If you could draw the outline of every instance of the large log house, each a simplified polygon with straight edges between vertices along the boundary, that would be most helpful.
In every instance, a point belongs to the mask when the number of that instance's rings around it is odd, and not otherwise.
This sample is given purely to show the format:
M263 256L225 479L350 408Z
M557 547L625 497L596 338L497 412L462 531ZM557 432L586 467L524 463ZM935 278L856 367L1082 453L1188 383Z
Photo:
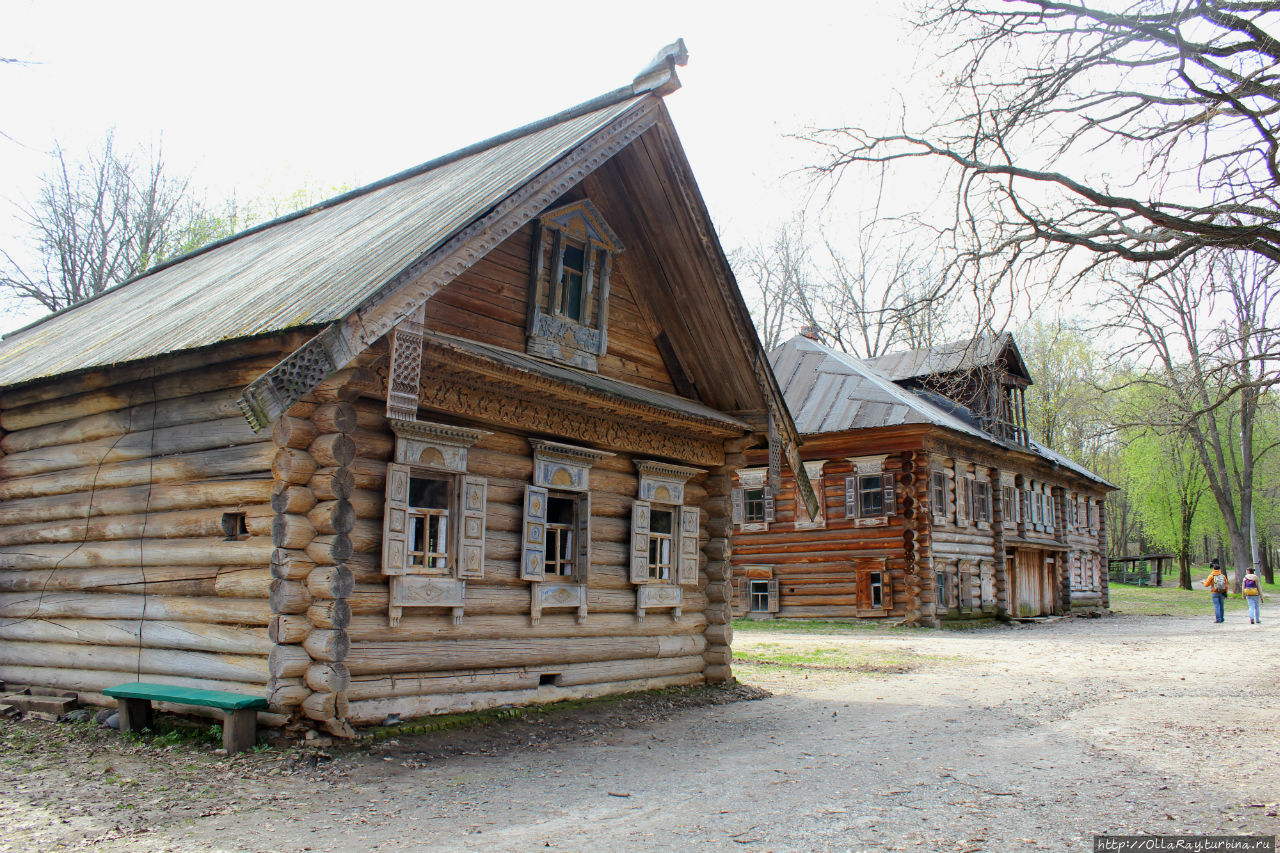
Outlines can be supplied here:
M735 612L755 616L895 618L911 624L937 624L977 619L1037 617L1108 605L1103 498L1114 486L1081 466L1028 438L1023 392L1032 382L1011 334L861 360L822 344L811 330L779 347L769 356L803 439L803 466L821 497L822 512L815 516L794 500L789 480L777 492L768 485L762 454L752 451L734 479L734 560Z
M136 680L236 691L268 698L267 724L305 723L350 736L358 725L429 714L730 679L730 480L746 446L771 439L778 454L795 460L795 433L661 98L675 90L684 47L677 43L626 88L207 247L4 338L0 354L0 680L76 692L83 702L109 704L101 690Z

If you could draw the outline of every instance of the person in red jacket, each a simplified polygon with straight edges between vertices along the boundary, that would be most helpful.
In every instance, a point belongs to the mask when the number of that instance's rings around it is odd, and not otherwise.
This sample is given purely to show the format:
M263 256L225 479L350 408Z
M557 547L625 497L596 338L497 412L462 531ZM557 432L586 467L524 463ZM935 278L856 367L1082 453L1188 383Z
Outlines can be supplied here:
M1226 575L1222 570L1217 559L1213 559L1210 564L1211 574L1204 580L1203 585L1211 590L1216 624L1224 622L1224 609L1225 601L1229 593L1229 581Z

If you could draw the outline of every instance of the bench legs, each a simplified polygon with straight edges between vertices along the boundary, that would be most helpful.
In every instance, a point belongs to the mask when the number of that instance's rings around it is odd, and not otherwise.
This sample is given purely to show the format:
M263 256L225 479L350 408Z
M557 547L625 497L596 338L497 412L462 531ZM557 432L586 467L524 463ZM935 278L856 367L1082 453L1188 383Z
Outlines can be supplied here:
M256 740L256 711L251 709L227 711L224 716L223 731L223 746L229 756L244 750L252 748Z
M150 728L152 721L152 709L150 700L142 699L117 698L119 730L123 732L134 731Z

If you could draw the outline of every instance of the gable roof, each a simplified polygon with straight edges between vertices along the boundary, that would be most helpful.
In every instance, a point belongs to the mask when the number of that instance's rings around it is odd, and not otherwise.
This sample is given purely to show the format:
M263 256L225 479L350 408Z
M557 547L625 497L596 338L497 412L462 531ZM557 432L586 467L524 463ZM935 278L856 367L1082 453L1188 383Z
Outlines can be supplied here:
M1013 443L983 429L977 416L966 407L928 390L903 387L874 365L882 359L860 359L803 336L797 336L771 351L770 360L798 429L804 435L909 425L925 425L939 427L1012 451L1036 455L1055 466L1068 469L1085 478L1111 488L1116 487L1078 463L1034 441L1028 447Z
M0 388L92 367L102 367L300 327L324 326L347 316L423 255L430 253L519 187L594 134L653 99L642 94L575 115L564 114L424 164L297 213L268 222L180 258L5 337L0 343Z
M944 343L935 346L890 353L863 361L895 382L967 372L976 368L993 366L1003 358L1010 372L1031 383L1031 378L1011 333L1003 332L997 335L983 334L975 338Z

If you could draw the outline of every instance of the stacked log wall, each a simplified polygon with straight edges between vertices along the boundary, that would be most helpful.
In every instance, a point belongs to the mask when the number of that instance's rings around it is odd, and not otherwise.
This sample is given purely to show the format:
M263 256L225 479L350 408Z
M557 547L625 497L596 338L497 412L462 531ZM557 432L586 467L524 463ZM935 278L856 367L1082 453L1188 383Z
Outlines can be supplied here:
M468 473L487 478L485 577L466 581L465 614L456 626L449 609L405 608L398 626L388 624L389 582L379 567L385 468L394 450L394 437L385 423L385 402L366 397L357 402L359 428L351 437L357 450L351 467L357 492L367 499L353 502L357 517L351 534L353 587L349 596L350 620L344 632L350 643L344 663L350 679L344 692L352 725L380 724L391 713L404 718L699 683L728 672L728 619L708 603L708 571L714 571L716 550L704 511L701 587L685 587L683 613L677 622L668 610L649 610L642 622L636 616L636 592L628 573L632 505L637 498L638 482L632 456L620 453L596 464L590 472L592 554L586 619L580 625L575 610L545 610L538 625L531 624L531 583L519 577L524 491L533 476L532 449L525 434L487 424L469 424L491 432L468 451ZM701 475L687 484L685 505L708 506L707 476ZM458 423L454 416L424 411L420 417ZM714 505L712 514L727 518L727 508Z
M895 475L898 510L881 526L859 526L856 520L845 518L845 479L854 470L848 459L834 458L825 465L822 482L813 484L825 509L826 524L820 529L796 529L796 488L793 474L785 468L775 504L775 518L764 531L734 531L732 559L737 576L745 577L744 566L770 565L779 588L779 617L827 617L885 616L905 618L912 605L904 543L905 534L917 526L903 515L903 463L911 452L889 454L882 470ZM861 558L884 559L893 597L892 607L877 611L859 606L858 577L854 561ZM767 464L756 451L748 455L748 463Z
M235 403L241 389L305 339L290 334L153 360L144 364L36 383L0 393L0 644L0 681L74 691L84 703L114 705L100 691L115 684L143 680L267 696L272 641L269 637L272 535L272 465L275 448L269 436L253 434ZM229 542L222 525L225 513L243 513L247 534ZM263 722L281 723L290 710L275 698Z

